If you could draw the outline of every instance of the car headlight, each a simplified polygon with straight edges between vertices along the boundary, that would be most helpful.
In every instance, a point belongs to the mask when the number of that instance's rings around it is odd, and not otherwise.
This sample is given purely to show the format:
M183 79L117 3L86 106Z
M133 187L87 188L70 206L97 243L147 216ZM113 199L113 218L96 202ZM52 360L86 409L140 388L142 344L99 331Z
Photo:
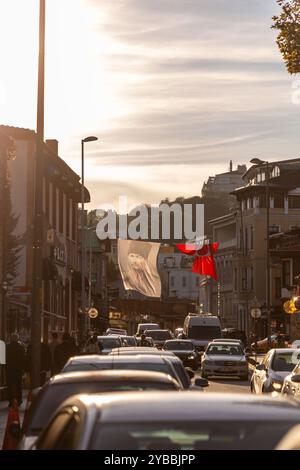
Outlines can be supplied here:
M274 381L273 383L272 381L272 386L275 391L280 391L282 388L283 384L280 382L278 382Z
M188 355L188 360L192 360L196 358L195 357L194 355L190 355L189 357Z

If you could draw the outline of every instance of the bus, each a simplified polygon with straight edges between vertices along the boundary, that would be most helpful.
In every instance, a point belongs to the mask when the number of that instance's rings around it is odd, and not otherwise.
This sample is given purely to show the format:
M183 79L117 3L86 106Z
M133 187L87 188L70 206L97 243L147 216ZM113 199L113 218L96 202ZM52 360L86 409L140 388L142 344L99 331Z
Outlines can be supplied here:
M207 313L205 314L189 314L185 319L183 329L183 334L185 338L191 340L198 351L204 351L208 343L214 339L221 338L222 336L220 319L216 316Z

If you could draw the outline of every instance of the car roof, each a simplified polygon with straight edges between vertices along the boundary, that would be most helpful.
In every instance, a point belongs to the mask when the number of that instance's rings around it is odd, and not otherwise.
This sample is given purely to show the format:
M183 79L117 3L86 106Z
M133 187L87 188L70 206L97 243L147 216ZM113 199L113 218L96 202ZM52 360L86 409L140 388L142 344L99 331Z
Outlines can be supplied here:
M239 343L243 342L239 339L224 338L220 338L218 339L213 339L212 343L218 342L235 343Z
M300 354L300 349L298 348L274 348L269 351L270 352L274 353L274 352L278 353L282 353L282 354L286 353L290 353L299 352Z
M74 356L67 361L68 366L70 363L75 364L88 363L86 364L93 363L109 363L124 362L128 362L137 363L135 362L161 363L163 360L161 356L164 356L164 354L158 355L144 354L124 355L107 355L106 356L98 355Z
M175 339L170 339L165 341L165 343L179 342L182 343L186 342L187 343L193 343L192 340L187 339L173 338Z
M162 331L167 332L171 331L168 329L163 329L159 328L161 329L157 329L151 330L153 329L147 329L146 331L147 333L152 332L156 331L155 332L161 331L160 332Z
M170 375L162 372L137 370L105 370L101 371L87 371L79 372L61 373L51 378L47 384L50 386L67 383L90 382L115 382L117 383L127 381L133 381L131 382L139 381L152 382L154 381L167 383L174 380Z
M118 334L112 334L110 335L98 335L97 337L98 341L100 338L101 340L104 339L119 338L120 338L120 335Z
M113 348L110 354L111 355L115 356L116 355L137 355L141 354L143 355L166 356L174 356L174 354L170 351L166 351L158 350L157 348L145 347L146 348L140 347L122 347L120 348Z
M131 393L94 395L78 395L67 401L63 405L80 403L86 408L99 408L98 419L103 423L158 422L164 420L176 422L183 421L187 423L201 421L214 421L219 422L223 420L234 421L267 421L274 421L279 420L300 422L300 407L293 401L248 394L229 394L213 393L199 394L195 392L166 392L162 393L153 391L140 393L132 392Z

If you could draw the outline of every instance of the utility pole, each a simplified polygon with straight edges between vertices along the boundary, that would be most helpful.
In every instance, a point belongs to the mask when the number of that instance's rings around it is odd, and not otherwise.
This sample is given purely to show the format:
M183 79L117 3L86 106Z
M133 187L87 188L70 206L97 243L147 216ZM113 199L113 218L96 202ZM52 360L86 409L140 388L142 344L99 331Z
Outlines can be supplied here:
M43 185L44 163L44 90L45 60L45 11L46 9L45 0L40 0L39 37L39 54L38 77L37 127L36 146L35 176L34 183L34 214L33 245L32 287L31 302L31 378L31 388L37 388L40 384L41 356L41 329L42 307L42 292L43 240L44 233L43 220Z

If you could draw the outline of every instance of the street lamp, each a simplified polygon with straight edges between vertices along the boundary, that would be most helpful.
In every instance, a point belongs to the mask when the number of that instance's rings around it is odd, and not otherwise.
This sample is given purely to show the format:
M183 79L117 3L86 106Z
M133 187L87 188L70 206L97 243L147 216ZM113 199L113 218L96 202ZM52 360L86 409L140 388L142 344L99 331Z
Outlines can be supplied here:
M258 158L254 158L249 162L255 165L266 165L266 200L267 218L266 223L267 227L266 240L266 269L267 273L266 292L266 297L267 319L267 330L269 341L271 334L271 323L270 300L270 252L269 248L270 242L269 232L270 208L269 185L269 161L264 161Z
M82 175L81 182L81 308L82 314L86 315L85 290L85 233L84 229L85 221L85 194L84 190L85 188L84 183L85 185L84 178L84 144L90 142L96 141L99 139L93 135L81 140L81 171Z

